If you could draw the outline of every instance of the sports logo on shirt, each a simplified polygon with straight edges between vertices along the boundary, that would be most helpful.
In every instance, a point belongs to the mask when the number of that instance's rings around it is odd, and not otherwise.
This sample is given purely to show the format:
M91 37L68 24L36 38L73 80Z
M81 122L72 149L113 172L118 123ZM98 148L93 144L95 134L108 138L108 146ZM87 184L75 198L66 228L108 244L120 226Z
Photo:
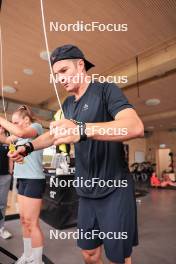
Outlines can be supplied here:
M88 110L88 104L85 104L82 109L82 111L84 111Z

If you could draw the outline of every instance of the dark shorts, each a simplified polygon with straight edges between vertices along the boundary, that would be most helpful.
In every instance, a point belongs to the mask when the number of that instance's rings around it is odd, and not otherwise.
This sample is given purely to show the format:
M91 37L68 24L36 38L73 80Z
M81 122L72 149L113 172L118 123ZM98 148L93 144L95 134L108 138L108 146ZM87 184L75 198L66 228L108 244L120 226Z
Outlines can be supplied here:
M18 194L32 198L34 198L41 199L45 190L46 182L46 180L44 179L18 179Z
M128 181L128 186L123 188L118 188L106 197L98 199L80 198L78 217L78 226L79 232L82 231L82 233L95 231L94 236L91 240L90 236L86 238L80 236L77 242L79 247L82 249L89 250L94 249L103 244L107 258L112 262L119 263L124 263L126 258L131 256L132 252L132 247L138 245L137 217L136 206L136 202L134 192L134 187L132 178L130 175L126 177Z

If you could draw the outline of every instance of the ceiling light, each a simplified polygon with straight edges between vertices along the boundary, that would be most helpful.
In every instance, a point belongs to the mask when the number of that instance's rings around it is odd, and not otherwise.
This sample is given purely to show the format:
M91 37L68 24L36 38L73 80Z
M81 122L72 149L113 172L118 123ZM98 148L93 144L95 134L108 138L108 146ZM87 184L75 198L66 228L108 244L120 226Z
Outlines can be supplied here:
M23 72L27 75L32 75L33 74L33 70L29 68L25 68L24 70L23 68Z
M149 126L148 125L147 130L153 130L154 128L154 126Z
M48 56L47 51L41 51L40 54L40 58L43 60L48 61ZM51 52L49 52L49 57L51 54Z
M10 86L6 85L8 86L4 86L3 89L3 90L5 93L9 93L12 94L16 92L16 89L14 87Z
M156 98L153 98L146 100L145 103L147 106L155 106L160 104L160 100Z
M15 85L18 85L19 83L16 79L14 82Z
M160 144L160 148L166 148L166 144Z

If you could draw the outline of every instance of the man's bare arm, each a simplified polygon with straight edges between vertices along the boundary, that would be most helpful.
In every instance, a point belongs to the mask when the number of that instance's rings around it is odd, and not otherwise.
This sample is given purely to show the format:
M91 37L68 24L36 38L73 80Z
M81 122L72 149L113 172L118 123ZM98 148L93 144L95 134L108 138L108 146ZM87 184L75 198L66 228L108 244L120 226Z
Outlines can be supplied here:
M94 140L107 141L124 141L144 136L144 128L143 124L141 120L138 116L135 110L134 110L130 108L129 109L125 109L118 113L116 116L114 121L101 123L90 123L86 124L87 129L91 132L88 135L88 137ZM101 129L102 130L106 132L104 134L100 134Z
M54 139L53 135L51 135L49 131L47 132L46 132L38 137L32 141L33 147L34 145L34 150L38 150L46 148L53 145L54 143Z
M50 136L50 132L47 132L38 137L34 140L32 142L34 149L34 150L38 150L46 148L53 145L54 141L54 138L51 134ZM26 151L26 150L25 146L19 146L17 150L12 153L9 150L8 156L13 160L11 161L22 163L24 159L24 154Z
M134 109L128 108L121 111L115 116L115 120L107 122L95 123L86 123L86 131L87 137L93 140L106 141L117 141L121 142L140 137L144 137L144 128L143 124L141 120ZM55 121L51 123L51 128L56 129L57 127L64 129L68 133L62 134L64 133L55 133L54 137L55 139L54 143L55 145L75 143L79 142L80 138L79 134L74 133L76 126L75 122L66 119L59 121ZM74 131L73 132L69 134L70 131Z

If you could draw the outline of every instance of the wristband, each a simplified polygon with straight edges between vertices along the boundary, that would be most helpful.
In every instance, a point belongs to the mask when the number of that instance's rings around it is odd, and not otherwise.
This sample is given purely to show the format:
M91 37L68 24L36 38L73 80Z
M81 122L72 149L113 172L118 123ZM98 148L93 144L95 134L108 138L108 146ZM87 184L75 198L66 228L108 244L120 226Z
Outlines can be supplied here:
M71 119L72 122L78 126L79 130L80 139L79 142L87 140L87 136L85 130L86 132L86 124L83 122L81 122Z
M34 151L34 147L32 143L30 142L25 143L27 144L22 145L18 145L17 144L16 149L19 149L17 148L21 146L25 147L25 152L21 153L20 154L25 157L26 156L30 154L30 153Z

